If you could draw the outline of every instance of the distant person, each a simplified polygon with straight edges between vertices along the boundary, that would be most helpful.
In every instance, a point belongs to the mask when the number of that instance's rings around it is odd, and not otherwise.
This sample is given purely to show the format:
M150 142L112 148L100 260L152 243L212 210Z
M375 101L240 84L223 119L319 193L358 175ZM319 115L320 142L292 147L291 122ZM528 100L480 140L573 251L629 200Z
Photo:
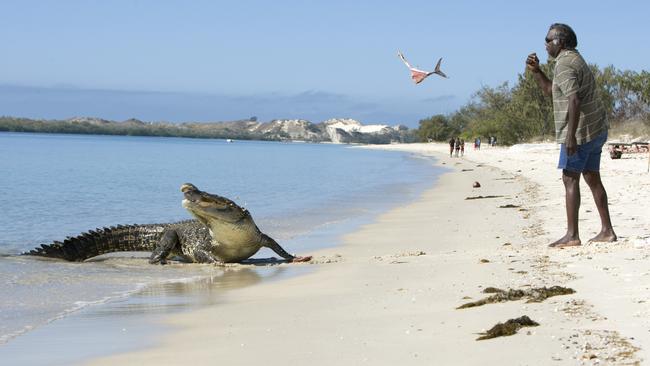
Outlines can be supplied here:
M491 146L494 147L496 146L497 142L497 138L495 135L492 139Z
M489 136L488 145L488 146L492 147L490 146L493 146L493 137L491 136Z
M608 135L608 125L605 111L598 97L597 88L594 76L588 65L577 50L577 36L568 25L556 23L551 25L545 39L548 55L556 61L553 81L549 80L539 66L539 59L535 53L530 54L526 61L527 69L532 72L537 83L544 93L552 96L554 113L556 140L560 145L560 152L558 168L562 170L562 178L565 188L567 223L567 233L549 246L557 248L581 245L578 226L578 217L580 202L580 176L583 176L591 191L598 210L601 222L601 232L589 241L602 242L612 242L618 240L612 226L609 212L607 195L599 174L601 152Z
M481 144L481 139L479 136L477 139L477 149L480 150Z
M465 144L464 139L461 139L460 142L460 152L461 156L464 156Z
M455 149L455 157L459 157L460 147L460 141L459 137L456 137L455 140L454 151Z
M454 151L455 141L455 140L452 136L449 141L450 153L450 157L452 157Z

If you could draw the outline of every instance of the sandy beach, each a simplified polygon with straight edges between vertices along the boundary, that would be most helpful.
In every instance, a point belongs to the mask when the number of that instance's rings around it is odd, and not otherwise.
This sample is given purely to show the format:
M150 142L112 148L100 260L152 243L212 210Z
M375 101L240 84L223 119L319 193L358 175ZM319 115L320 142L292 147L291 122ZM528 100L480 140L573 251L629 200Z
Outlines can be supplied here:
M450 169L415 202L393 209L343 239L343 245L315 253L313 263L292 266L315 266L316 270L302 276L229 291L221 304L169 317L165 324L174 330L162 334L154 347L89 361L90 365L162 365L174 364L281 365L304 362L313 365L577 365L640 365L650 358L650 176L647 172L647 156L626 155L619 161L602 154L602 179L608 191L613 224L620 240L615 243L586 243L601 227L589 190L583 182L580 231L584 246L552 250L546 245L565 234L564 189L556 166L558 150L555 144L518 145L508 148L488 148L467 151L463 158L449 158L446 144L406 144L366 148L391 149L438 157L438 164ZM482 340L476 339L496 324L525 315L540 325L520 328L514 335ZM488 288L521 290L522 298L461 309L457 307L495 294L482 292ZM553 286L569 287L574 293L533 300L534 289Z

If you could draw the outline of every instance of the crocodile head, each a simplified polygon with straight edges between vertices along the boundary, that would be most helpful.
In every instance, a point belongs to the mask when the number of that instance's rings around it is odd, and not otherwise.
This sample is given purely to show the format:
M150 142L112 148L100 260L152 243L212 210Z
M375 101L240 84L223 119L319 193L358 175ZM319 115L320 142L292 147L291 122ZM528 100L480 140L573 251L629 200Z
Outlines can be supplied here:
M230 199L217 195L201 191L197 187L190 183L186 183L181 186L181 191L185 195L182 203L183 207L189 211L196 218L210 228L225 223L235 223L248 216L248 211L239 206Z

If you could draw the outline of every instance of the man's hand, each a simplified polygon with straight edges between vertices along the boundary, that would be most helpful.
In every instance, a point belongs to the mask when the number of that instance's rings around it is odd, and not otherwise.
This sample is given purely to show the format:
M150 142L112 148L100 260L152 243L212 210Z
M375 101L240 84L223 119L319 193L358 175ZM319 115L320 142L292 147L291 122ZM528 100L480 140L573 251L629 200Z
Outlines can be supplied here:
M539 60L536 54L537 53L532 53L527 57L526 62L527 69L534 73L538 73L542 71L541 70L539 64Z
M565 141L565 146L567 153L568 157L574 155L577 151L577 141L575 136L571 137L567 136L567 137Z
M532 72L535 80L546 96L552 96L552 83L544 73L541 69L539 64L539 60L536 53L531 53L526 60L526 69Z

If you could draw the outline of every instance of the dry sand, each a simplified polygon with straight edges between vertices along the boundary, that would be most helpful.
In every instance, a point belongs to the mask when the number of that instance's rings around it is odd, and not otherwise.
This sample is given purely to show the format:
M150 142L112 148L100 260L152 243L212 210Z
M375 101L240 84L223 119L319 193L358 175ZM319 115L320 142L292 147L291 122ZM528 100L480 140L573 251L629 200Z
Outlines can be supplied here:
M637 156L614 161L603 155L602 177L609 194L613 223L620 240L612 244L586 244L578 248L550 249L545 245L563 235L565 228L562 182L556 169L557 147L551 144L529 145L468 151L464 158L450 158L445 144L411 144L380 147L440 157L439 163L452 169L416 202L387 212L374 222L345 237L342 246L316 253L314 263L293 265L316 266L317 270L307 275L227 292L225 303L169 318L175 330L162 336L157 347L90 361L97 365L129 364L264 365L306 364L315 365L517 365L636 364L649 359L650 332L650 176L646 173L647 157ZM522 289L556 285L574 288L575 294L551 297L541 302L511 301L457 310L458 305L488 296L481 291L487 287ZM520 329L516 335L479 341L475 338L495 324L526 315L541 325ZM599 230L598 216L587 188L583 186L583 203L580 213L581 238L585 241ZM476 180L482 187L471 187ZM492 197L466 200L475 196Z

